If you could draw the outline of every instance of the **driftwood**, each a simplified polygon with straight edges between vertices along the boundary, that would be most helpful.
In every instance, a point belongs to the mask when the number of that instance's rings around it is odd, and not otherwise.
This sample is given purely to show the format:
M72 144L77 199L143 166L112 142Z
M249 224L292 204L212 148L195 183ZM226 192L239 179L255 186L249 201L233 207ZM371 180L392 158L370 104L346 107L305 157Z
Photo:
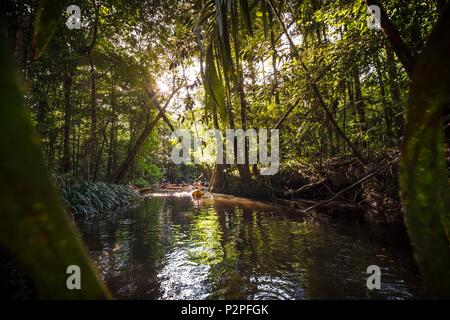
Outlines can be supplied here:
M332 209L341 208L355 209L359 209L362 207L357 204L352 204L344 203L337 201L330 201L326 203L317 203L317 201L301 199L302 200L290 200L275 198L275 203L282 206L291 208L303 213L307 213L304 208L307 206L315 206L316 209L320 209L320 211L328 211Z
M332 197L328 199L315 204L303 210L302 211L306 213L307 212L318 207L331 202L332 201L336 199L346 192L365 182L378 175L385 170L389 168L400 161L400 157L398 157L390 162L386 165L382 167L370 174L361 179L348 187L342 190L337 193Z
M294 194L297 194L301 192L303 192L310 189L320 185L326 181L326 178L324 178L320 180L320 181L307 184L303 186L298 189L294 190L289 190L284 193L290 195Z
M149 188L142 188L138 189L138 193L142 195L155 190L155 188L151 187Z
M274 198L274 199L277 204L292 208L302 209L302 211L305 206L310 206L316 203L315 201L309 200L290 200L278 198Z

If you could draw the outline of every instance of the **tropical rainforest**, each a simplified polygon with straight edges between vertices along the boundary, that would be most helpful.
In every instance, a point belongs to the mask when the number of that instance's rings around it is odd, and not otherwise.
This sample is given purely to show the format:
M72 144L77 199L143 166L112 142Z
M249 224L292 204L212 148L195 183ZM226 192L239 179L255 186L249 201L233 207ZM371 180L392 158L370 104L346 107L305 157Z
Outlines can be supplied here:
M450 10L447 0L408 1L404 0L178 0L77 0L72 2L52 0L8 0L1 3L0 148L0 241L4 256L12 257L24 266L40 298L108 298L112 295L102 280L72 221L78 217L95 216L139 204L143 194L168 187L188 186L200 180L207 192L252 198L308 216L318 214L373 224L400 225L405 230L428 297L450 297L450 199L449 195L450 131ZM174 164L171 153L178 140L171 135L176 129L185 129L197 137L212 128L224 134L226 129L279 129L279 171L273 176L261 175L261 164L249 162L249 140L245 143L243 163L225 164L215 163L212 149L205 144L200 145L201 162ZM66 266L75 264L83 268L83 290L66 290ZM66 9L70 5L76 5L80 10ZM52 274L45 270L64 270Z

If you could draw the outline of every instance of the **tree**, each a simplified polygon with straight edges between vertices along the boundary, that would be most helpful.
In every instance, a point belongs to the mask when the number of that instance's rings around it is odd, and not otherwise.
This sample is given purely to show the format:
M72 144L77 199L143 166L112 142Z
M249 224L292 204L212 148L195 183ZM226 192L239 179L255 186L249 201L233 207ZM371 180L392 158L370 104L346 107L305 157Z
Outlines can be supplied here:
M444 136L442 122L442 111L450 101L450 76L448 72L450 65L448 58L450 54L450 37L447 32L450 27L450 8L447 8L434 29L424 50L419 57L413 73L410 95L407 126L404 138L402 162L400 168L400 182L402 199L405 210L405 221L415 250L415 254L429 291L437 297L444 298L450 298L450 282L444 279L450 279L450 209L447 172L444 153Z

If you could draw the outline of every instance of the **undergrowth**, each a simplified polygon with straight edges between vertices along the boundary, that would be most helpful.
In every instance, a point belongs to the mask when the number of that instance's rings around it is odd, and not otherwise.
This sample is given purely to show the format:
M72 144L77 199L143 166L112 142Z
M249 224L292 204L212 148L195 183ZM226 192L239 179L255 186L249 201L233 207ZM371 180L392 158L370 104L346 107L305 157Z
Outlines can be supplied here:
M76 215L90 215L111 210L116 210L123 207L128 207L139 201L139 197L137 193L127 185L119 185L111 183L101 182L92 182L88 181L74 182L69 179L59 178L58 181L58 186L65 204L72 213Z

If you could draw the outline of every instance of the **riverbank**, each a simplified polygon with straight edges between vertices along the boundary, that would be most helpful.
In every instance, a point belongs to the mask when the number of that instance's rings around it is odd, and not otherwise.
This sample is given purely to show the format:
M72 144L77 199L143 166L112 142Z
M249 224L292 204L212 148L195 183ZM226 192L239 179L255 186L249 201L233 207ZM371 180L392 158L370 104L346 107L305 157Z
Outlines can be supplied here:
M315 162L310 163L298 162L282 167L277 175L270 177L257 176L251 183L244 184L233 174L228 174L221 190L212 192L244 197L269 203L304 213L314 212L329 215L335 218L363 223L386 224L403 227L403 220L400 201L398 194L397 171L398 152L395 151L376 156L369 162L363 164L353 157L339 157L328 159L319 159ZM75 215L91 215L99 212L127 207L139 202L140 197L146 193L160 190L177 191L181 192L192 191L192 186L188 184L174 184L166 183L146 188L138 188L131 185L120 185L102 182L77 182L60 179L58 185L67 208Z
M397 150L375 156L365 164L353 157L339 157L327 159L318 159L314 162L297 162L281 168L279 173L272 177L259 176L249 184L242 184L237 177L228 174L220 193L242 196L254 199L267 201L303 212L312 211L343 219L347 219L361 223L386 224L403 226L403 219L397 179L397 173L399 154Z

